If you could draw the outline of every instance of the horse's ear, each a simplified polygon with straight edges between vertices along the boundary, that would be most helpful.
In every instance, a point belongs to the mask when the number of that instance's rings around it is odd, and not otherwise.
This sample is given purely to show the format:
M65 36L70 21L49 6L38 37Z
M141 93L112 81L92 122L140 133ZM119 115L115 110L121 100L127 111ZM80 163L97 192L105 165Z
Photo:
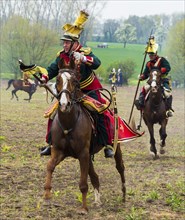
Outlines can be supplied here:
M61 69L65 68L65 63L64 59L60 59L58 63L58 68Z
M76 69L76 65L74 59L71 58L70 61L70 66L69 64L71 70L72 68L73 70Z

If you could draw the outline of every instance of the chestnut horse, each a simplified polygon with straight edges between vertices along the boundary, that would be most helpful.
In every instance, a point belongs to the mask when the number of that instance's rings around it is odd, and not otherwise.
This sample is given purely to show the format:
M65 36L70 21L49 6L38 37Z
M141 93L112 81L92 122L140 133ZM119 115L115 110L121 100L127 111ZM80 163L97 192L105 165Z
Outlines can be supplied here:
M150 147L150 151L153 157L153 159L155 159L159 158L155 144L156 144L154 136L154 124L159 124L160 126L159 132L160 136L160 144L161 148L160 149L160 153L163 154L165 153L164 146L165 148L165 141L167 136L166 132L166 128L168 120L166 116L166 107L164 98L163 91L161 76L161 72L157 69L153 69L150 73L150 77L148 81L148 83L150 86L149 92L146 99L145 104L143 111L143 118L145 123L148 128L148 129L150 136L150 142L151 146Z
M32 97L32 96L36 91L38 83L38 81L37 80L33 81L35 82L35 86L34 84L32 88L32 85L28 84L27 86L24 81L25 80L17 79L19 80L11 79L8 81L8 87L5 89L8 90L12 84L14 88L11 93L12 93L12 95L11 99L15 98L13 97L15 96L18 102L18 100L19 100L17 95L16 92L20 90L27 92L29 94L29 98L27 99L23 99L26 100L30 101Z
M81 174L80 177L79 188L82 194L82 206L78 210L78 214L87 214L88 210L87 205L87 201L88 185L87 181L89 176L92 184L94 188L95 198L95 203L100 204L100 196L99 189L100 185L98 176L94 169L90 151L91 145L91 140L93 129L92 122L87 112L84 108L80 100L83 94L80 89L80 85L77 79L75 70L71 67L68 69L60 69L57 77L56 84L58 95L59 106L56 114L52 124L51 133L52 138L51 157L47 164L47 172L45 186L44 184L45 194L44 192L45 199L49 199L51 196L51 184L52 174L56 166L67 157L71 157L75 158L79 160ZM126 192L124 170L124 165L122 157L122 154L119 143L115 153L114 159L115 157L116 167L121 177L123 198L123 201L125 201L125 196ZM93 154L98 153L104 146L93 146Z

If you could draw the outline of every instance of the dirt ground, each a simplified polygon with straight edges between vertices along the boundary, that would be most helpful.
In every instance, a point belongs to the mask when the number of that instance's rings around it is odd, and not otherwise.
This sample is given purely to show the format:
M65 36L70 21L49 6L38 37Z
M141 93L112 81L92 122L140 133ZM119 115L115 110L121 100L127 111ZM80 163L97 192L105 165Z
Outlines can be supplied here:
M58 165L53 176L52 187L52 198L51 202L47 203L43 200L43 188L48 157L40 157L39 152L39 148L45 145L45 136L47 120L43 116L44 111L51 105L46 102L46 96L44 88L38 88L30 103L24 100L29 95L22 91L18 91L19 101L15 99L11 100L11 93L12 87L6 91L7 81L1 81L1 134L0 138L1 144L1 168L0 177L1 201L0 220L60 220L77 219L100 220L167 220L172 219L181 220L185 219L184 212L184 177L185 119L184 109L185 93L185 89L174 89L173 92L174 99L173 103L175 114L173 118L170 118L167 128L166 153L157 160L153 160L149 154L149 134L143 122L141 130L145 130L145 134L141 137L133 141L122 144L122 151L126 172L125 170L127 192L125 205L122 202L121 181L116 169L114 159L105 159L103 150L95 156L94 166L99 175L101 187L100 189L102 205L99 207L93 206L94 194L92 186L88 179L89 186L88 201L89 212L88 215L82 216L77 214L76 210L81 202L81 195L78 186L80 173L78 161L72 158L68 158ZM118 89L117 98L119 115L128 121L136 87L123 87ZM133 113L137 125L139 121L139 113L135 108ZM158 125L156 125L155 130L157 146L159 147Z

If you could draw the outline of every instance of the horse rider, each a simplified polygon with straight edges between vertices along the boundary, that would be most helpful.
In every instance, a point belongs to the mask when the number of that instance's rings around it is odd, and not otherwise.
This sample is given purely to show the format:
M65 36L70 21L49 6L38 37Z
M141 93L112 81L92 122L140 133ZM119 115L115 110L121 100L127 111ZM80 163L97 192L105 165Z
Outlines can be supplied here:
M34 81L30 78L31 76L32 75L28 72L23 72L22 70L23 76L23 81L25 82L25 86L30 86L31 92L34 92L36 87L36 85Z
M166 102L166 115L167 117L171 117L173 116L172 101L172 89L170 83L170 78L168 78L168 74L171 69L169 62L163 57L161 57L157 54L158 44L155 43L154 37L151 37L150 40L150 45L147 49L146 51L149 56L149 60L150 59L146 64L144 71L140 76L139 74L139 80L142 81L148 79L151 69L156 68L160 70L161 72L163 91ZM145 86L144 85L141 92L139 96L139 100L135 100L135 104L137 109L140 110L144 107L145 97L148 91L149 91L150 86L147 82Z
M85 93L92 91L88 95L93 98L101 102L102 100L100 93L97 89L101 89L103 87L100 83L93 70L95 70L100 66L101 62L98 57L94 55L90 48L84 48L79 42L80 35L83 30L83 26L87 19L89 15L84 11L80 11L80 14L75 21L73 25L69 24L65 24L63 27L64 33L61 39L63 43L63 49L57 53L57 57L47 68L47 74L43 74L41 80L45 83L52 79L58 75L59 69L58 64L61 59L64 59L65 65L69 65L70 59L73 59L77 64L77 69L80 73L80 86L81 90ZM115 156L114 155L112 144L111 136L109 126L110 123L106 121L106 118L104 114L98 114L97 125L98 140L98 144L105 146L104 150L106 158ZM50 131L53 119L49 118L48 123L46 139L48 146L41 148L41 155L50 155L51 151L51 133ZM78 129L83 129L82 127Z

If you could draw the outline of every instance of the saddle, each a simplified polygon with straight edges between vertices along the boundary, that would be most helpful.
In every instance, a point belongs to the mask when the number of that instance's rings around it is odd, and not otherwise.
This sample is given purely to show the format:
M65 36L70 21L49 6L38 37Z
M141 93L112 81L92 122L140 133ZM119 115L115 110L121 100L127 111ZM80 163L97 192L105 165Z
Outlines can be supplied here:
M31 83L23 79L19 79L22 81L22 85L28 87L32 86L31 85Z
M82 102L83 106L91 112L95 112L99 114L101 114L107 109L108 109L110 103L107 102L104 104L90 97L90 96L85 95L81 98L80 102ZM51 107L46 111L45 110L44 117L47 118L53 118L53 114L54 116L59 104L58 100L56 101L55 101Z

